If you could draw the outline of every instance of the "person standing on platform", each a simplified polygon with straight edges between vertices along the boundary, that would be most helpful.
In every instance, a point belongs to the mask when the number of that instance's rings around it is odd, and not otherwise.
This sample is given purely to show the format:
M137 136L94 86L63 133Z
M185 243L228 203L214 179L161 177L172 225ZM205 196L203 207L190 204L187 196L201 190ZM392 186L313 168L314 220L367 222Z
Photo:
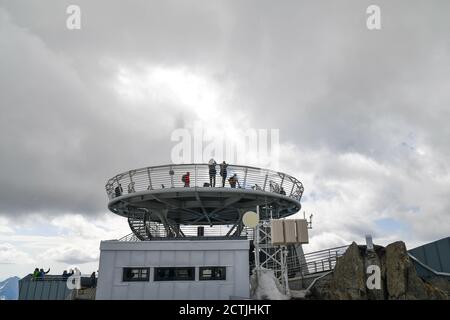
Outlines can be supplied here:
M215 187L216 183L216 165L217 165L216 161L212 158L209 162L208 165L209 169L209 173L210 185L211 187Z
M32 275L33 280L37 280L35 279L39 278L40 274L39 268L35 268L35 269Z
M182 182L184 182L184 187L190 187L190 173L188 172L182 176Z
M50 268L49 267L47 271L44 271L44 270L42 267L39 271L39 276L40 278L44 278L44 276L50 272Z
M173 171L172 166L169 171L170 178L171 182L171 188L175 187L174 186L174 178L173 180L174 174L174 169Z
M225 187L226 178L227 176L227 169L228 165L224 160L220 165L220 175L222 178L222 187Z
M119 183L117 187L115 189L115 197L118 197L122 195L123 193L123 189L120 183Z

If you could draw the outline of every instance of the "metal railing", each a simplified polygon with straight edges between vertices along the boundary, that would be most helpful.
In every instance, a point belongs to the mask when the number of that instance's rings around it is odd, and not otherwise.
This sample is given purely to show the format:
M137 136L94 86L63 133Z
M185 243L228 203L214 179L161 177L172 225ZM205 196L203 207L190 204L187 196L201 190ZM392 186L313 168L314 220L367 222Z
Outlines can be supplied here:
M66 275L68 276L56 275L45 275L41 277L37 277L35 278L31 275L33 274L30 274L20 280L23 281L68 281L69 277L73 275L71 274ZM86 280L87 279L91 280L91 276L87 274L80 274L79 277Z
M413 261L421 266L430 272L437 276L446 277L450 279L450 273L437 271L424 263L418 259L413 255L410 253L408 253L408 255Z
M305 254L303 258L291 257L287 257L288 272L290 277L302 277L311 274L319 273L328 271L333 270L336 264L337 259L343 255L348 247L348 245L345 246L337 247L313 252Z
M233 239L229 237L228 233L230 230L233 231L231 226L222 225L212 226L203 226L203 234L200 236L198 233L198 226L188 225L184 225L179 228L184 236L175 238L178 240L189 239L222 238ZM162 224L155 222L147 222L147 228L150 234L152 240L162 239L166 240L174 238L167 234L167 231ZM243 227L239 235L240 238L244 238L248 240L253 240L254 236L254 229L247 227ZM142 241L133 233L131 233L119 239L119 241L132 242Z
M108 180L105 189L110 200L122 195L141 191L172 188L184 188L185 184L182 180L182 176L188 172L190 173L190 180L189 187L206 187L210 182L210 172L208 164L175 164L171 165L167 165L148 167L132 170L119 174ZM235 188L271 192L285 195L298 201L301 199L304 189L302 183L294 177L280 172L248 166L228 165L226 170L225 185L223 185L220 173L220 165L217 163L215 177L216 181L215 188L219 188L223 187L230 188L229 178L235 174L237 175L238 181Z
M68 277L58 276L42 276L44 277L39 277L35 278L31 277L28 279L23 280L25 281L67 281L68 279Z

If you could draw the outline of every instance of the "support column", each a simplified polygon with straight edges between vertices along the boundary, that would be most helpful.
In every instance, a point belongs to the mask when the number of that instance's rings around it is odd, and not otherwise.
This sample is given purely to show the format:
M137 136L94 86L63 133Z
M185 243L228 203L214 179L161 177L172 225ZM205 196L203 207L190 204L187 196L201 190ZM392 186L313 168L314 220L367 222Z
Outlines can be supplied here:
M245 211L244 209L237 209L239 213L237 222L236 223L236 230L234 234L232 235L235 237L239 237L243 229L243 225L242 221L243 215Z
M160 221L163 225L165 230L168 237L170 237L174 235L174 233L169 222L167 218L168 210L169 209L161 209L159 210L154 210L155 213L158 217Z

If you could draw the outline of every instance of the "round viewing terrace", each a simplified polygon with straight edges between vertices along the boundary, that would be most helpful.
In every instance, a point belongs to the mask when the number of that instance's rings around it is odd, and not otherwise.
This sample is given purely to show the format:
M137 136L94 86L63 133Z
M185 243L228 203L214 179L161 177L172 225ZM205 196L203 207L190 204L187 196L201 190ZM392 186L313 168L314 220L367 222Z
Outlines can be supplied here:
M242 214L249 210L255 210L255 206L260 206L262 218L282 218L293 214L299 211L301 207L300 201L304 190L302 183L295 178L287 174L270 170L253 167L233 165L227 165L225 184L223 185L219 162L216 166L215 185L210 185L210 169L208 164L186 164L155 166L132 170L119 174L108 180L105 188L109 198L108 208L113 212L128 218L130 226L136 235L136 228L148 228L149 223L162 225L167 233L179 234L180 227L190 225L236 225L238 230L241 224ZM181 178L189 171L189 184L185 183ZM234 175L238 178L235 184L228 179Z

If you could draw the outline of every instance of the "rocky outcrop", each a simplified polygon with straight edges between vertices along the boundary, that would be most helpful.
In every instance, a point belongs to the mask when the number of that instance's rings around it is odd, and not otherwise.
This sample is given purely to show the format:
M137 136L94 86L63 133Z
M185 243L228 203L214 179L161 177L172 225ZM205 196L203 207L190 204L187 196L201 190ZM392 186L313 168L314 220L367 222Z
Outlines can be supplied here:
M414 265L410 260L403 242L396 242L386 246L386 253L384 261L386 265L386 282L388 298L396 300L401 299L427 299L427 291L424 282L417 276Z
M340 259L340 263L336 265L332 280L328 282L327 299L362 299L366 298L364 271L364 261L360 252L360 250L356 243L353 243L347 250L345 255ZM339 281L335 280L339 279Z
M437 276L432 278L426 279L427 284L431 285L431 286L440 290L447 293L448 296L450 293L450 279L448 279L448 277Z
M396 242L385 247L375 246L373 250L367 250L366 246L359 246L353 242L342 257L338 258L334 272L320 280L312 290L312 297L318 299L351 300L373 300L390 299L394 300L405 299L447 299L447 295L430 283L424 282L417 274L414 265L409 257L404 242Z

